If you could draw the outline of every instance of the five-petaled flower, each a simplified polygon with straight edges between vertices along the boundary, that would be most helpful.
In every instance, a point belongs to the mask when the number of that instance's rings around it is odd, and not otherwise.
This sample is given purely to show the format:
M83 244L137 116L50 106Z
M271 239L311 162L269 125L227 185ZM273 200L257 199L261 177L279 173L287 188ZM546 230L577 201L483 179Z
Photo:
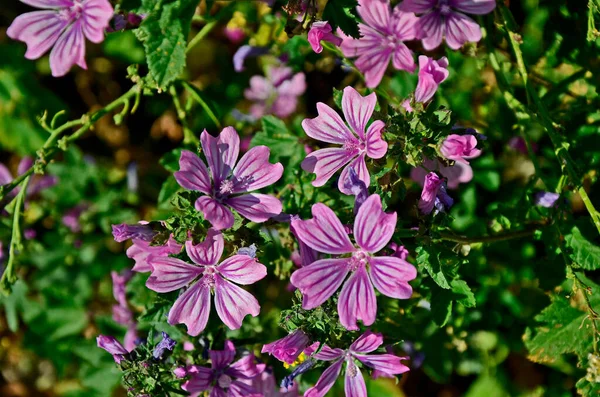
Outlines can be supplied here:
M50 56L50 65L53 76L58 77L63 76L76 64L85 69L87 68L85 57L85 38L95 43L101 43L104 38L104 30L108 27L113 14L113 8L108 0L21 0L22 2L35 7L41 8L42 10L25 13L15 19L7 31L7 35L13 39L22 41L27 44L27 50L25 55L26 59L37 59L53 47Z
M419 65L418 82L415 93L415 99L417 102L426 103L432 99L440 84L445 81L449 74L448 69L448 61L446 57L442 57L437 61L431 58L421 55L419 58Z
M281 213L282 205L277 198L265 194L249 193L277 182L283 174L283 166L279 163L273 164L269 163L270 149L265 146L256 146L251 149L236 163L239 154L240 140L236 131L231 127L226 127L217 138L213 137L205 130L201 135L201 145L208 163L208 168L198 156L187 150L182 151L179 163L181 169L173 175L182 188L198 191L205 194L196 200L195 207L218 230L231 228L234 223L234 215L228 207L235 209L241 216L255 222L264 222L270 218Z
M355 63L356 67L364 74L367 87L374 88L378 86L382 79L391 60L395 69L413 72L416 67L412 53L404 43L415 38L415 24L417 20L414 14L403 12L397 5L392 11L389 0L360 0L357 10L364 23L359 24L361 36L358 40L345 35L341 47L344 57L358 57Z
M387 245L393 235L397 219L397 213L386 214L382 209L381 198L377 195L371 195L362 205L356 215L353 232L358 247L352 244L340 220L330 208L320 203L313 205L312 210L313 218L305 221L299 220L291 221L299 239L317 251L333 255L341 255L350 254L350 256L318 260L292 273L291 281L303 294L303 308L308 310L318 307L330 297L344 284L338 299L338 310L341 324L349 330L358 330L357 322L359 318L367 327L375 322L377 310L377 303L373 286L386 296L399 299L407 299L412 295L412 289L408 282L416 277L416 268L401 258L390 256L373 256ZM345 283L348 273L352 273Z
M188 334L195 336L201 333L206 327L211 308L211 293L214 293L215 308L220 319L231 329L237 329L241 326L243 318L249 314L255 317L259 314L260 306L257 300L249 293L231 282L246 285L252 284L266 276L266 267L250 256L244 255L234 255L219 263L224 249L224 241L221 233L211 228L208 232L205 241L197 245L188 240L185 245L187 254L195 264L191 264L176 258L151 255L147 260L153 270L145 285L150 289L162 293L178 290L188 287L176 300L168 315L168 321L171 325L182 323L187 326Z
M350 167L354 168L359 178L368 187L370 183L370 178L365 159L367 157L375 159L383 158L387 151L387 144L380 136L385 125L383 121L377 120L367 126L375 107L377 100L375 92L363 98L353 87L346 87L343 92L342 99L342 110L348 126L333 109L321 102L317 103L318 118L303 120L302 126L308 136L314 139L335 144L342 144L341 148L327 148L314 151L307 156L302 163L302 167L305 171L316 173L316 179L311 183L317 187L322 186L341 168L348 164L342 171L338 181L338 188L343 194L352 195L352 190L345 185Z
M367 393L365 381L360 368L356 365L356 359L364 365L386 375L395 375L407 372L409 368L401 363L401 359L406 361L409 357L401 357L390 354L368 354L379 348L383 343L383 338L381 334L367 331L351 344L349 348L345 350L338 348L333 349L326 345L313 357L319 360L333 362L323 373L315 385L304 393L305 397L324 397L334 384L340 373L344 362L346 363L345 382L345 396L367 397Z

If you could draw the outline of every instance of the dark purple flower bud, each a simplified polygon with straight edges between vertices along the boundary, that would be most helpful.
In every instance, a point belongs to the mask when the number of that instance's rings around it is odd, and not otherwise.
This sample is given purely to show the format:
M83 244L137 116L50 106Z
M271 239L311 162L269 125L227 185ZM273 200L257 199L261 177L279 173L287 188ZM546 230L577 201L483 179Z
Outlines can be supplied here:
M252 258L256 258L257 248L255 244L252 244L248 247L242 247L238 249L237 254L240 255L244 255L248 256Z
M246 58L251 57L255 57L266 54L270 51L268 47L254 47L249 45L245 45L240 47L236 52L233 57L234 70L237 72L240 72L244 70L244 65Z
M291 374L285 377L282 381L280 387L288 389L293 385L293 380L298 376L306 372L315 365L316 361L312 359L308 359L296 367Z
M397 245L397 244L393 242L389 244L389 248L393 250L394 252L391 256L397 257L405 261L409 254L409 251L402 245Z
M114 238L116 242L121 242L125 241L129 239L139 239L145 241L151 241L157 233L147 224L136 224L132 225L128 224L122 224L118 225L112 225L112 231Z
M344 188L348 190L355 196L355 200L354 213L356 214L360 207L369 196L368 189L363 181L359 177L357 173L353 167L349 167L349 171L347 177L344 181Z
M440 186L436 197L435 204L436 209L441 212L445 212L454 204L454 200L447 194L446 185L444 181Z
M548 192L544 191L540 191L535 194L534 199L534 204L540 206L547 208L550 208L554 206L559 198L560 198L560 194L556 193Z
M175 346L177 342L170 338L166 332L162 332L162 339L155 347L153 351L153 357L157 360L161 360L166 351L172 351Z
M145 18L147 14L142 14L128 13L127 18L127 22L130 26L132 28L137 28Z
M105 350L109 353L113 355L115 362L120 363L126 358L124 356L129 353L123 346L120 342L113 337L109 336L99 335L97 338L97 346Z

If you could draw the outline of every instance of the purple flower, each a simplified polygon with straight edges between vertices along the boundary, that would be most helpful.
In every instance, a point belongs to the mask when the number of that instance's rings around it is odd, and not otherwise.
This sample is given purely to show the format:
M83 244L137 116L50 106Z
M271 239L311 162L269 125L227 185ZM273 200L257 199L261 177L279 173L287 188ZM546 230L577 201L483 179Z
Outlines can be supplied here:
M338 301L338 310L341 324L349 330L358 330L357 322L359 318L367 327L375 322L377 303L373 286L384 295L399 299L408 299L412 294L412 289L408 282L416 277L416 269L406 261L393 256L373 256L387 245L393 235L397 219L397 213L386 214L382 209L381 200L378 195L371 195L363 204L356 215L353 232L358 247L352 244L341 222L330 208L320 203L313 205L312 210L313 219L307 221L295 220L292 223L300 239L310 247L320 252L335 255L351 254L351 256L317 260L317 261L292 273L291 281L303 294L303 308L308 310L316 308L327 300L343 285ZM349 273L350 277L344 282Z
M70 209L63 215L62 219L62 223L74 233L78 233L82 230L82 226L80 222L80 218L83 213L90 207L88 203L81 203Z
M495 0L404 0L400 5L401 10L421 15L415 26L416 30L416 38L422 39L423 47L427 50L432 50L438 47L444 38L451 49L457 50L467 42L478 42L482 36L481 30L478 24L463 13L482 15L491 12L496 6Z
M219 263L224 247L224 241L221 233L210 228L204 242L197 245L188 240L185 245L187 254L194 264L187 263L177 258L151 255L148 259L152 272L145 285L150 289L163 294L188 287L176 300L168 315L168 322L172 325L182 323L187 325L189 335L196 336L206 327L211 307L211 294L214 293L215 308L220 319L231 329L237 329L241 326L243 318L250 313L254 317L259 314L260 306L257 300L249 293L231 282L246 285L252 284L266 276L266 267L247 255L234 255Z
M132 270L138 272L151 272L151 267L148 262L148 258L150 255L157 256L167 256L173 254L178 254L181 250L183 246L177 243L171 234L165 246L151 246L150 243L141 239L134 238L132 241L133 245L127 249L126 254L127 256L135 261L135 264Z
M182 389L192 394L206 391L210 391L210 396L217 397L233 396L262 397L262 393L257 392L253 387L242 381L243 380L254 378L262 373L267 365L263 364L256 364L254 354L247 355L234 363L235 353L235 347L231 341L226 341L225 346L225 350L220 351L214 350L209 350L209 355L211 362L211 368L207 368L198 366L190 366L186 373L192 377L182 385Z
M256 146L244 154L236 166L239 150L240 141L237 132L231 127L226 127L217 138L212 137L205 129L201 136L201 144L210 169L210 174L204 162L194 153L184 150L179 161L180 170L174 174L176 180L183 188L198 191L205 194L197 199L195 203L195 208L202 213L215 229L219 230L231 228L234 223L234 216L230 209L234 209L243 217L255 222L264 222L270 218L281 213L282 205L278 199L269 195L249 192L268 186L278 181L283 173L283 166L279 163L273 164L269 163L270 149L265 146Z
M300 261L295 265L302 267L309 265L319 259L319 253L315 250L310 247L306 244L298 237L298 233L294 227L294 220L300 220L299 216L296 215L291 217L290 224L290 230L296 239L298 243L299 256Z
M256 47L248 45L244 45L239 47L233 57L234 70L237 72L241 72L245 69L244 66L245 60L250 57L255 57L266 54L270 51L268 47Z
M443 177L447 178L447 187L450 189L457 189L460 183L467 183L471 181L473 177L473 171L470 165L462 162L456 162L451 166L444 166L436 159L432 160L426 158L423 163L424 168L420 167L412 168L410 176L412 179L423 187L426 175L430 172L426 170L438 171Z
M431 58L421 55L419 58L419 65L418 82L415 93L415 101L423 103L427 102L432 99L440 84L445 81L449 74L448 69L448 61L446 57L443 57L436 61Z
M99 335L97 338L97 346L103 349L112 354L114 359L116 363L121 363L121 361L126 360L125 356L129 353L121 343L113 337L109 336Z
M307 335L302 330L296 330L283 338L268 344L264 345L261 351L263 353L268 353L279 360L288 364L293 364L308 345L310 341Z
M346 180L344 182L344 188L348 190L355 196L354 213L355 214L357 213L360 207L369 196L367 187L363 181L359 179L358 175L353 167L350 167Z
M409 251L402 245L397 245L397 244L393 242L389 244L389 248L393 250L395 252L391 255L397 257L405 261L409 254Z
M361 370L356 364L356 360L360 361L364 366L369 367L386 374L395 375L407 372L409 368L401 363L401 360L405 360L409 357L401 357L390 354L366 354L374 351L383 344L383 338L381 334L367 331L345 350L337 348L333 349L326 345L314 357L319 360L333 362L325 371L315 385L306 391L305 397L324 397L334 384L340 373L344 362L346 363L345 382L345 396L367 397L367 392L365 382Z
M363 98L353 87L346 87L343 92L342 99L342 111L346 120L347 125L333 109L321 102L317 103L317 109L319 116L313 119L306 119L302 121L302 126L308 136L314 139L330 143L342 145L342 147L321 149L310 153L302 163L302 167L305 171L315 173L317 178L311 183L317 187L323 186L339 169L345 166L338 180L338 188L343 194L351 195L352 191L344 186L351 166L355 170L359 178L368 187L370 183L370 179L365 160L367 156L374 159L382 158L387 151L387 143L380 137L385 125L383 121L377 120L367 126L375 107L377 100L375 92Z
M260 76L253 76L250 80L250 87L244 91L245 98L254 102L250 109L250 113L257 119L268 114L272 114L278 117L283 118L287 117L292 114L296 110L298 99L306 90L305 75L302 73L293 74L292 68L281 66L269 66L266 71L266 77Z
M337 46L341 44L343 40L339 37L335 36L332 32L332 28L330 24L326 21L317 21L312 24L311 28L308 33L308 40L314 52L321 53L323 49L321 42L322 40L330 42Z
M477 138L474 136L469 134L463 135L451 134L445 139L440 148L440 152L445 158L466 164L470 163L466 160L480 156L481 150L476 148L477 144Z
M150 242L157 234L148 223L142 224L126 224L112 225L112 232L115 242L123 242L130 239L135 239Z
M552 208L560 197L560 193L555 193L544 191L540 191L535 194L534 199L534 204L540 206L547 208Z
M443 212L453 205L453 200L446 192L446 186L444 180L438 176L435 172L429 172L426 176L420 200L418 205L419 209L423 214L430 214L435 206L439 212Z
M108 27L113 14L113 9L108 0L21 0L22 2L35 7L41 8L43 10L26 13L16 18L8 29L7 34L10 38L25 42L27 46L27 51L25 55L26 59L37 59L53 47L50 56L50 66L54 77L63 76L76 64L85 69L87 68L85 57L85 38L94 43L101 43L104 38L104 29Z
M356 67L364 74L367 87L376 88L381 81L390 61L396 70L407 70L412 73L416 67L412 53L404 43L415 38L415 24L417 20L414 14L402 12L398 5L392 11L389 0L359 0L358 12L364 22L359 25L361 39L345 36L341 47L344 57L358 57L355 63Z
M167 333L163 331L162 334L162 338L160 342L156 345L153 351L153 357L157 360L161 360L167 351L172 351L177 343L175 340L171 339Z
M125 347L129 352L135 348L135 342L138 338L137 327L133 314L129 307L126 296L126 283L128 282L132 275L131 271L127 270L120 274L114 271L111 272L111 276L113 283L113 295L118 304L112 306L113 320L118 323L127 327L127 331L124 338L124 343Z

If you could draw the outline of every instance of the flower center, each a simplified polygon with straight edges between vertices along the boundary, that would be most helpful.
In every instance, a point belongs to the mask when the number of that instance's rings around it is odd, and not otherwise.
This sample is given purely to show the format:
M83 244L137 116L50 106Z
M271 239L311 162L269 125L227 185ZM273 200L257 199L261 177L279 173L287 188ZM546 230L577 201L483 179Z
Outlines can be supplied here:
M82 16L83 12L83 7L82 0L74 0L72 7L65 8L59 11L59 16L63 19L72 22L76 21Z
M449 4L449 0L439 0L438 5L439 10L442 15L447 15L451 12L451 8Z
M349 152L354 153L359 153L365 150L367 148L366 147L365 143L358 140L346 140L343 146L344 149Z
M219 194L222 196L226 196L232 193L234 187L234 183L230 180L225 180L221 182L219 189Z
M369 256L368 254L362 251L358 251L354 253L353 254L348 263L348 269L353 272L357 270L362 267L364 267L368 264L368 260Z
M232 383L232 379L230 376L223 374L218 378L217 383L219 387L224 389L228 388L231 384Z
M204 275L202 279L203 284L209 288L214 289L216 281L215 280L215 275L217 272L216 268L213 266L206 266L204 270Z

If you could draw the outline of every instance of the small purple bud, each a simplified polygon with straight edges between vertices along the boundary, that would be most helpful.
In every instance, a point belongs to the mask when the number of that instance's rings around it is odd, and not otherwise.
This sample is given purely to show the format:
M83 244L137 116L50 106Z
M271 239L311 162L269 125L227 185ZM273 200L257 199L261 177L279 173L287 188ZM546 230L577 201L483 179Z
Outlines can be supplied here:
M556 205L557 200L560 198L560 194L556 193L548 192L544 191L540 191L535 194L534 199L534 204L540 206L547 208L550 208Z
M123 356L129 353L118 340L111 336L99 335L97 338L97 346L105 350L109 353L113 355L115 362L120 363L126 358Z
M157 360L161 360L166 351L172 351L175 346L177 342L170 338L166 332L162 332L162 339L155 347L153 351L153 357Z
M369 196L367 187L363 181L359 179L359 177L357 173L353 167L349 167L349 171L347 177L344 181L344 188L348 190L356 197L355 200L354 213L356 214L360 207Z
M152 241L156 233L149 225L145 224L136 224L132 225L128 224L121 224L119 225L112 225L112 231L114 238L116 242L121 242L125 241L129 239L139 239L145 241Z
M252 258L256 258L257 248L255 244L252 244L248 247L242 247L238 249L237 254L240 255L244 255L248 256Z
M25 239L28 240L34 239L36 237L37 233L34 229L26 229L23 234Z
M293 380L298 376L306 372L315 365L316 361L312 359L308 359L296 367L291 374L285 377L282 381L280 386L287 389L293 386Z

